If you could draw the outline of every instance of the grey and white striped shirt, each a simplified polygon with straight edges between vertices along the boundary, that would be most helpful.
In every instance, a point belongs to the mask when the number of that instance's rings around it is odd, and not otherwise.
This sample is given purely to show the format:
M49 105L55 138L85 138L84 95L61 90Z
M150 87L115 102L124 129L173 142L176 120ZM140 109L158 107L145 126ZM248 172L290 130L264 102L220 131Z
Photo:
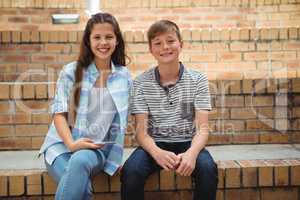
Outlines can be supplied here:
M199 72L187 69L181 63L179 75L179 79L175 85L164 87L160 85L158 68L152 68L137 77L134 82L131 93L131 100L130 104L131 114L144 113L148 113L149 120L148 123L148 134L157 142L176 142L191 141L195 132L195 128L193 122L195 110L211 110L210 96L207 77L203 74Z

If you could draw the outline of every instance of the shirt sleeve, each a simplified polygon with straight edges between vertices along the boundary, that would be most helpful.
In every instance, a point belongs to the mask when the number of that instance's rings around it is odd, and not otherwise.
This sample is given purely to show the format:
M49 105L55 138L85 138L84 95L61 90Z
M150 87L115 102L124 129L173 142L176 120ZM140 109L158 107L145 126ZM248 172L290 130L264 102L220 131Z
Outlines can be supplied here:
M140 81L135 80L131 88L130 95L130 113L132 114L145 113L149 113L148 105L147 105L143 91L142 85Z
M56 89L54 99L52 103L50 111L52 114L57 113L59 113L68 112L69 104L69 100L73 86L74 82L73 77L67 73L66 72L63 67L60 73L56 84Z
M209 83L207 77L204 75L203 75L198 79L200 79L197 85L197 89L195 97L194 104L196 110L210 110L212 109L211 104L211 99L209 89Z

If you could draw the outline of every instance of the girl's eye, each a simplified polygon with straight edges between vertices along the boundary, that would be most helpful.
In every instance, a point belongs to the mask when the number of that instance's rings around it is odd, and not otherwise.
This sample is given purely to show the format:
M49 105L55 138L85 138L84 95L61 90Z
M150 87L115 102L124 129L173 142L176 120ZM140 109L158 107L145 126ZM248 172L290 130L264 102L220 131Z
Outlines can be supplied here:
M109 35L110 36L106 36L106 39L110 39L109 40L113 39L113 36Z
M154 45L157 46L161 44L160 42L155 42Z
M176 41L174 40L168 40L168 43L174 43Z

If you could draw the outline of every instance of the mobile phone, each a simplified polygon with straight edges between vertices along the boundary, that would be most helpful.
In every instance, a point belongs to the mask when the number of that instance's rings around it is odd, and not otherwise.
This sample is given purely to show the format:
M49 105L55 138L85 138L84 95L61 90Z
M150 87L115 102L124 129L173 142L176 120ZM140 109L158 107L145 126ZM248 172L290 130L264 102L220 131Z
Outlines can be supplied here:
M107 144L115 144L115 141L94 141L94 144L104 145Z

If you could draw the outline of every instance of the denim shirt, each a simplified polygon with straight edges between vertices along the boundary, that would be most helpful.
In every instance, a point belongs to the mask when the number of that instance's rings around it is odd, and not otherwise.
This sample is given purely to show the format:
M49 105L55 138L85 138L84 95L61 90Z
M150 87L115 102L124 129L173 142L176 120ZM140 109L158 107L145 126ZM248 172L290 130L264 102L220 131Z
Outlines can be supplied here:
M132 82L128 69L122 66L117 66L111 63L112 71L107 80L107 88L111 95L117 110L112 123L110 126L109 131L111 136L115 142L114 144L108 144L103 147L103 150L108 153L104 166L104 172L110 175L114 174L122 163L124 138L127 125L128 115L128 104L129 92ZM91 90L100 74L96 67L95 63L93 61L84 72L81 88L80 98L75 123L72 129L72 136L74 141L85 136L88 124L87 122L88 104ZM63 113L69 111L69 102L71 94L75 81L75 76L76 62L72 62L63 67L62 71L60 73L57 83L55 95L51 108L51 113ZM70 151L66 148L61 148L61 143L65 146L62 140L58 134L53 121L52 122L39 153L42 154L51 146L51 151L57 151L56 157L61 154Z

